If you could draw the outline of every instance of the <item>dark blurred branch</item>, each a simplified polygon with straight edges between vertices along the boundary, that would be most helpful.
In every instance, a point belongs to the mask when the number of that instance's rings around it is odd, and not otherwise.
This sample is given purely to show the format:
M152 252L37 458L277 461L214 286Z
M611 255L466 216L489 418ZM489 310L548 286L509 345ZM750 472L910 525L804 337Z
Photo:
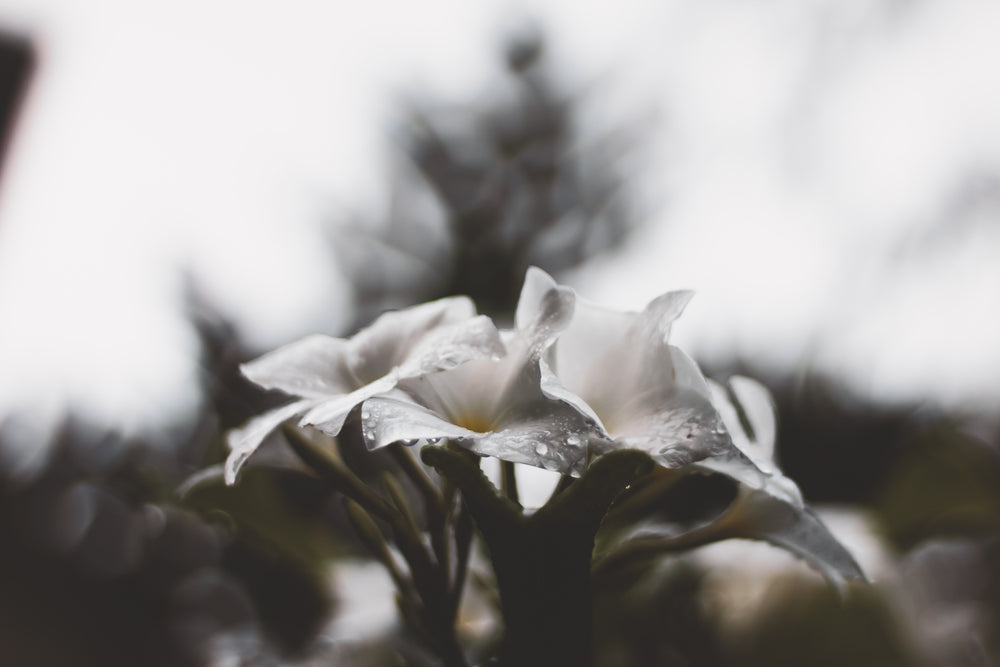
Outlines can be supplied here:
M0 183L1 183L6 156L19 112L25 98L29 83L33 74L37 58L34 47L28 39L0 31Z
M463 112L430 105L414 105L402 127L401 147L414 172L397 183L388 220L384 224L351 230L339 243L343 262L356 288L361 324L382 309L457 294L471 295L483 313L505 316L513 311L526 268L533 264L555 273L576 267L593 256L618 246L634 224L623 195L626 179L615 172L615 157L630 150L624 131L606 136L593 147L585 147L576 126L578 101L562 95L544 60L544 42L539 34L523 34L510 41L504 54L512 99L494 98ZM433 214L414 205L423 189L431 190L443 215L443 224L434 225ZM360 231L363 245L355 241Z

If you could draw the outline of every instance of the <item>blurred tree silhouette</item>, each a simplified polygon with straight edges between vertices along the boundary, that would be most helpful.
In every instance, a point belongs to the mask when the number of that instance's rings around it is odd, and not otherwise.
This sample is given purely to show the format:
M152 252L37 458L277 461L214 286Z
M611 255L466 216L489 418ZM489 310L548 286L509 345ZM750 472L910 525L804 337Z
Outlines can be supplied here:
M28 39L0 31L0 175L1 177L5 156L18 112L34 70L36 58L34 46Z
M156 443L138 437L129 439L69 416L59 430L48 464L36 478L25 479L8 470L0 470L0 530L5 536L0 558L0 664L63 665L203 665L227 645L237 646L246 664L273 661L273 653L295 654L305 648L330 610L330 597L322 576L327 558L336 550L321 513L327 492L299 475L261 474L220 497L201 494L180 502L175 490L186 477L202 467L206 452L218 459L222 451L220 423L230 427L275 400L238 380L238 363L249 355L232 327L192 289L188 314L201 337L205 402L188 423L158 434ZM12 437L11 421L0 427L0 440Z
M578 100L562 95L544 59L545 42L539 32L525 31L508 41L503 55L509 79L493 89L511 92L509 100L498 94L469 110L454 110L429 104L413 106L401 129L403 152L416 171L396 183L388 219L380 225L354 225L337 236L339 257L355 288L361 324L382 310L456 294L472 296L482 313L503 317L512 312L526 270L532 263L556 274L619 245L634 224L623 175L616 172L616 158L631 150L623 130L585 147L576 128ZM434 195L441 219L418 202L428 189Z

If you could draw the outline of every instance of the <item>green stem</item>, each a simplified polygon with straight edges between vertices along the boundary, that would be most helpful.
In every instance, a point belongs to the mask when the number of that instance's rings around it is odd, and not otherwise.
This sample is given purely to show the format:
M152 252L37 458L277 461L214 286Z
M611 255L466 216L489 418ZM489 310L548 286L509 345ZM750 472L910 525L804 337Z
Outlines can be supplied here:
M425 500L429 514L432 512L444 514L445 510L445 504L441 492L413 456L409 448L397 443L392 445L387 448L401 469L414 484Z
M692 549L725 539L730 536L722 531L713 523L673 537L658 537L636 538L594 564L591 575L596 579L605 577L610 574L623 569L631 562L649 557Z
M370 513L390 523L398 513L383 499L375 493L363 482L343 463L311 441L296 429L287 427L283 431L288 443L299 458L317 474L331 484L333 488L357 503Z
M455 635L455 622L457 607L452 601L449 592L448 580L444 572L434 563L425 549L403 540L399 542L400 551L410 568L414 584L421 601L421 618L430 643L442 660L445 667L467 667L467 662Z
M496 490L477 468L455 452L429 447L422 451L423 459L460 487L490 552L499 589L506 630L501 650L501 665L532 667L586 667L592 664L590 570L595 533L612 500L634 479L652 467L652 461L643 453L631 451L614 452L598 459L581 478L532 516L527 517L507 497Z
M474 531L474 523L472 514L463 500L454 524L455 544L455 571L451 594L452 603L457 609L460 603L468 570L469 559Z
M558 496L577 480L573 477L568 475L562 475L551 493L549 498L546 502L546 505Z
M508 461L500 461L501 485L501 489L503 493L511 502L520 507L519 495L516 475L515 464Z
M444 497L441 492L418 462L414 458L409 448L397 443L389 446L389 451L401 469L414 484L424 499L428 530L435 557L444 572L450 572L450 553L448 537L448 521Z

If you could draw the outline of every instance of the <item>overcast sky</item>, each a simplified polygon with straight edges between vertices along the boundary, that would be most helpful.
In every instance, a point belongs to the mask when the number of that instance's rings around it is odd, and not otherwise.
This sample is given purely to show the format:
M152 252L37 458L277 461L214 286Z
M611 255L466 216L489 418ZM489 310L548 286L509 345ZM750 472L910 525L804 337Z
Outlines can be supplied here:
M346 293L316 236L334 214L375 216L384 205L393 155L388 134L402 92L419 91L461 104L482 97L496 80L500 38L527 15L543 26L567 89L589 90L584 135L636 118L654 119L632 187L649 216L625 252L570 278L585 296L634 308L667 289L694 288L698 295L675 330L678 342L706 360L735 352L787 369L811 360L846 377L858 390L889 399L921 399L987 407L1000 400L1000 220L1000 6L987 0L938 2L802 0L748 2L725 0L510 3L436 0L414 3L147 1L0 0L0 24L34 37L41 57L5 167L0 208L0 405L76 400L103 418L135 424L189 407L196 341L179 313L180 268L192 269L261 350L315 330L337 332Z

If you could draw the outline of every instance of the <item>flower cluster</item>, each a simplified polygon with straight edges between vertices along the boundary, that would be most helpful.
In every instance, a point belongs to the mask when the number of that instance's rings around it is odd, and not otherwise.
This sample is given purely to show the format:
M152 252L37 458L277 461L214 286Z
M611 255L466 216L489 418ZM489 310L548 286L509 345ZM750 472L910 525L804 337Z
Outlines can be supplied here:
M447 440L473 453L580 477L599 456L619 449L641 450L659 465L674 471L723 474L738 483L741 490L730 509L710 525L695 529L687 539L693 544L706 538L747 537L769 540L807 559L834 581L862 576L854 561L803 502L797 487L773 463L774 416L766 390L748 379L734 379L730 392L706 380L694 362L668 340L671 327L692 296L684 290L658 296L641 313L611 310L585 300L535 267L528 271L511 330L500 330L464 297L448 298L383 315L349 340L315 335L278 349L243 366L244 375L259 385L298 397L293 402L257 417L229 435L230 454L225 471L228 484L271 431L289 419L334 436L340 432L349 413L360 405L362 435L369 448ZM685 536L645 537L648 544L685 540ZM751 433L743 427L738 409L750 424Z

